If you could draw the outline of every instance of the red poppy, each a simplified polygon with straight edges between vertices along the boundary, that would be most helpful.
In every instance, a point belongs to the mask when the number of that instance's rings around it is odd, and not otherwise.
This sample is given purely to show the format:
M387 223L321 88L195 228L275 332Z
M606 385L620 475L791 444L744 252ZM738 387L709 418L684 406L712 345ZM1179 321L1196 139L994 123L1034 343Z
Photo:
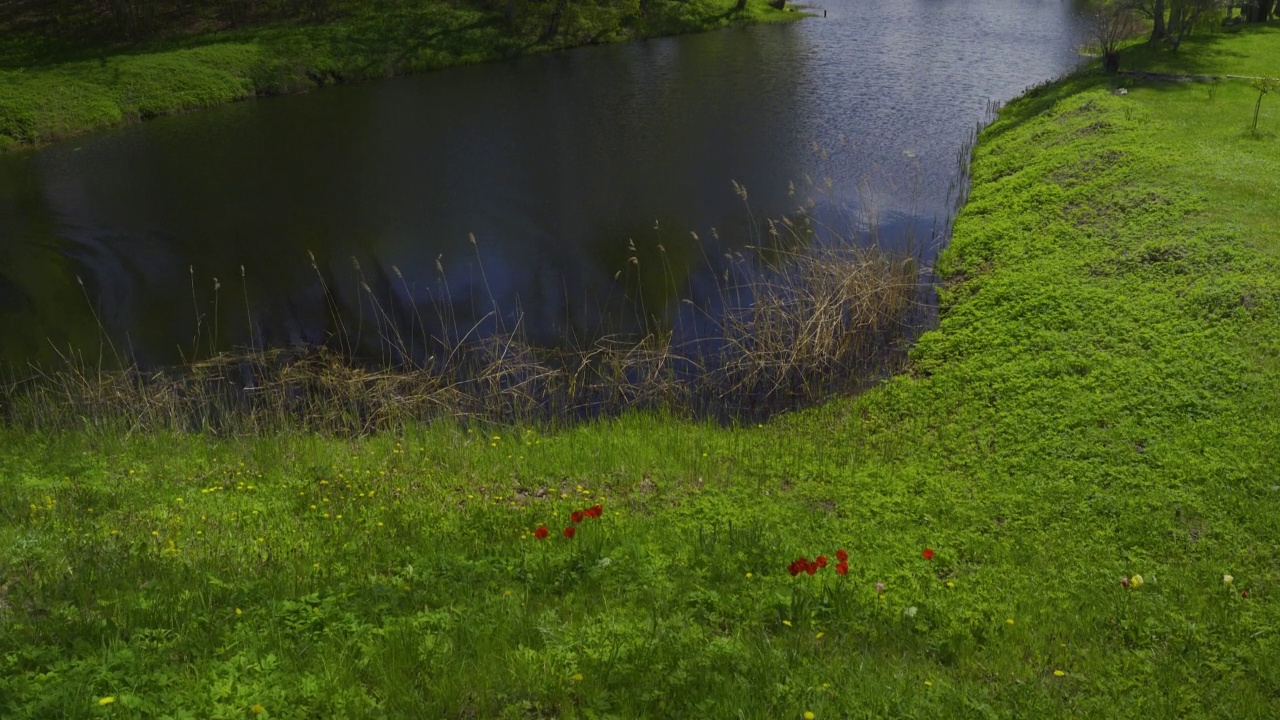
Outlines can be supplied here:
M576 532L576 528L572 526L564 528L563 534L565 538L571 539L575 536Z
M848 562L839 562L835 567L836 572L840 575L846 575L848 570Z
M839 549L836 554L837 560L842 563L847 563L848 557L848 552L844 549Z
M816 559L816 564L818 568L825 568L828 563L827 557L824 555L819 555Z
M575 523L579 523L583 520L584 516L583 511L573 511L571 515L571 522Z
M922 554L924 559L928 560L932 560L934 556L934 550L931 548L925 548Z
M793 561L787 568L792 577L794 577L798 575L801 569L797 562Z
M548 535L549 531L546 525L541 525L535 530L534 535L539 540L545 539Z
M1241 595L1241 597L1246 599L1250 597L1250 593L1247 589L1246 590L1242 590Z
M603 509L602 504L597 504L592 507L585 510L584 512L586 516L593 518L598 518L602 515Z
M810 575L814 575L819 568L818 563L809 563L806 568L806 572Z

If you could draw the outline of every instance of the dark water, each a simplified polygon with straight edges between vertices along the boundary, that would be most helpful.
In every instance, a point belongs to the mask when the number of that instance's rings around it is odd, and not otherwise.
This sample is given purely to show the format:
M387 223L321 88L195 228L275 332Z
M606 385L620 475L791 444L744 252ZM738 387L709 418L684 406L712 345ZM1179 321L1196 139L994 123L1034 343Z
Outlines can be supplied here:
M0 361L49 360L55 347L75 346L95 354L105 333L120 353L148 366L219 347L322 342L336 334L376 347L379 309L435 334L435 304L452 297L451 327L493 327L492 302L537 341L606 328L601 312L639 297L660 308L672 287L702 293L710 281L705 255L752 242L765 216L777 216L813 196L820 216L841 233L873 211L898 241L910 230L928 259L931 228L945 219L956 154L988 106L1073 67L1082 33L1075 5L1057 0L866 0L830 3L826 19L595 48L233 105L93 135L34 152L0 156ZM747 188L748 203L735 194L731 180Z

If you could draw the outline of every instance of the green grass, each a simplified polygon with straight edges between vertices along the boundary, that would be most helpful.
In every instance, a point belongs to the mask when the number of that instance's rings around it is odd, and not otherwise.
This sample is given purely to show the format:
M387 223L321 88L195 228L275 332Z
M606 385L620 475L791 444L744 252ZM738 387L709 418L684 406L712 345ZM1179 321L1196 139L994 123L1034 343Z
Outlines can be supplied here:
M0 150L54 141L101 128L268 94L294 93L337 82L349 82L434 70L587 44L708 30L733 24L791 21L804 14L772 10L761 0L751 0L745 12L732 12L734 0L690 0L686 2L655 2L650 17L628 20L615 10L586 4L574 5L561 33L551 43L537 43L537 16L528 17L527 27L507 28L500 15L431 0L416 0L397 5L397 11L366 11L326 24L283 23L272 26L164 38L134 47L52 43L48 39L16 34L0 41Z
M863 395L756 427L720 428L647 415L553 431L438 425L358 440L6 432L0 451L0 717L248 717L259 704L265 717L802 717L1274 717L1280 714L1280 474L1274 448L1280 446L1280 193L1280 107L1264 105L1263 135L1248 134L1253 98L1246 84L1130 84L1122 97L1102 75L1085 73L1028 93L982 135L973 162L973 191L942 264L945 280L942 324L915 347L912 372ZM789 561L849 549L849 574L788 575ZM605 510L571 541L559 536L570 512L600 501ZM1252 51L1280 57L1280 34L1259 32ZM1119 580L1137 573L1145 584L1125 590ZM542 542L529 535L542 522L553 532ZM1240 36L1214 36L1224 54Z

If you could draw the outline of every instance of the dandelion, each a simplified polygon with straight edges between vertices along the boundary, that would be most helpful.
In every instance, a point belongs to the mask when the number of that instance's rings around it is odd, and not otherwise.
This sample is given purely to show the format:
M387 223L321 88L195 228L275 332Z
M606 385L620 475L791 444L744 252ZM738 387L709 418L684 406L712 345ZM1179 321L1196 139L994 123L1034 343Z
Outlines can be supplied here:
M253 704L250 709L252 713L256 715L261 714L266 710L261 704Z
M240 617L243 613L241 609L239 608L235 608L235 614Z
M103 696L98 701L98 705L103 706L111 704L115 702L116 698L113 696Z
M922 555L925 560L930 561L933 559L935 554L933 549L926 547L923 551Z
M1227 574L1223 576L1223 584L1227 586L1231 586L1234 579L1232 575Z
M782 623L784 626L791 627L792 625L791 621L787 620L783 620Z
M954 582L949 581L945 584L948 589L952 589L955 587Z
M926 680L924 683L926 687L932 687L933 682Z
M1057 677L1061 677L1065 676L1065 672L1059 669L1055 669L1052 674Z
M825 635L825 632L819 632L815 635L815 639L821 640Z
M810 711L804 711L803 716L804 720L815 720L815 714Z
M1014 619L1010 617L1006 619L1005 624L1011 626L1015 624L1015 623Z
M1130 579L1130 588L1135 589L1141 587L1144 581L1142 576L1139 574L1134 574Z
M572 526L564 528L563 534L566 539L571 539L575 536L576 532L576 528Z
M576 673L576 674L572 676L573 681L578 682L580 682L584 680L584 676L580 673Z
M749 572L746 573L746 578L748 579L752 579L753 577L753 573Z

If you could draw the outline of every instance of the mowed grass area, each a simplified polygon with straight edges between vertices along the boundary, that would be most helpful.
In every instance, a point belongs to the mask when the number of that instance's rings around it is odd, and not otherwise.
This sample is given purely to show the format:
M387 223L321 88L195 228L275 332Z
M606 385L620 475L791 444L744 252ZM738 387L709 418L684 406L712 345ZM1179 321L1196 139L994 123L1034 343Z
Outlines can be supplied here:
M537 14L508 27L501 13L479 10L440 0L407 0L369 9L359 9L349 16L324 24L291 22L252 28L169 37L133 46L64 45L49 37L0 32L0 151L66 138L100 128L202 108L261 95L295 93L338 82L350 82L496 60L580 45L709 30L736 24L792 21L804 13L773 10L762 0L749 0L745 11L735 12L736 0L695 0L668 2L655 0L644 18L623 17L617 10L588 4L572 6L560 32L550 41L541 41ZM551 5L531 6L544 15Z
M1088 72L1028 93L983 134L973 160L973 191L945 257L942 324L915 347L911 372L865 394L755 427L724 428L640 415L556 431L443 424L358 440L290 436L241 439L96 433L41 436L9 429L0 444L0 717L748 717L1275 717L1280 714L1280 243L1280 98L1266 98L1258 136L1249 132L1255 95L1246 84L1127 84L1128 95L1113 94L1111 79ZM1247 38L1253 51L1280 58L1280 35L1271 29L1204 39L1225 53ZM822 554L828 567L792 578L787 564ZM565 539L572 511L603 506ZM847 575L835 572L837 549L849 551Z

